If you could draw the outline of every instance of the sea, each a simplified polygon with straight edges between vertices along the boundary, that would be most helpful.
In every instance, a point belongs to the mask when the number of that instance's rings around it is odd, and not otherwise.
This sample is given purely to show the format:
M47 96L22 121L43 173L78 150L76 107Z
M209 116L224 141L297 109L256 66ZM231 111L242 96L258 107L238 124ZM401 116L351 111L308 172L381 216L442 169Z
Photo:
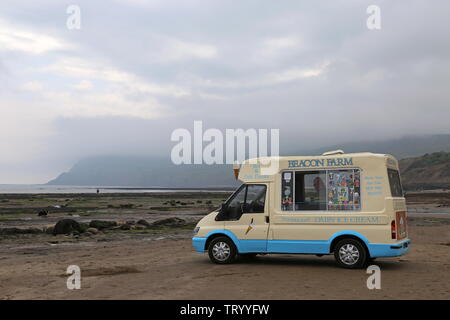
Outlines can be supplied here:
M110 186L65 186L51 185L29 184L0 184L0 194L65 194L63 193L71 194L78 193L82 194L89 193L100 193L145 193L168 192L186 192L193 191L197 192L202 191L229 191L230 188L171 188L149 187L132 187Z

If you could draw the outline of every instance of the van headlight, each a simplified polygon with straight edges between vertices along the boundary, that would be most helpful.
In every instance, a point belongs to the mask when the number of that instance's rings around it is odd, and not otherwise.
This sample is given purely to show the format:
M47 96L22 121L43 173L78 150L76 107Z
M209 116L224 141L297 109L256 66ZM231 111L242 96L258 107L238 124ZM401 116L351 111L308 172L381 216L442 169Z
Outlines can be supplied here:
M195 227L193 231L193 234L194 236L197 235L200 229L200 227Z

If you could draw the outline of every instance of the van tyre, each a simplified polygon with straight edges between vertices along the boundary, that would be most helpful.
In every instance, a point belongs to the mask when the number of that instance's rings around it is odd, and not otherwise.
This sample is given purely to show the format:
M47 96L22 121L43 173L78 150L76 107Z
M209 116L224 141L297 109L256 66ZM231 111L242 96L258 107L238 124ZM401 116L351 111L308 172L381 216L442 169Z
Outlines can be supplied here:
M237 255L237 251L235 246L232 240L226 237L219 237L212 240L209 245L208 250L209 257L211 261L217 264L229 264L235 261Z
M368 254L364 246L360 241L353 239L344 239L339 241L335 247L334 252L335 259L337 263L340 267L351 269L355 269L362 268L367 264L368 258Z

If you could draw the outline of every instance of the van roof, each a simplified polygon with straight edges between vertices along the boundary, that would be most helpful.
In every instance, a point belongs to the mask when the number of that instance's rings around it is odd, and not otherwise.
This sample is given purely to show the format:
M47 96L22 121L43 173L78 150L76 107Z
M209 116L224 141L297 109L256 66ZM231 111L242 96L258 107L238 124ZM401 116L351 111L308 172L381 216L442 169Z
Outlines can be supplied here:
M352 153L344 153L340 149L335 151L327 152L321 155L309 156L298 156L264 157L254 158L246 160L240 165L234 167L235 174L240 180L245 181L270 180L282 170L295 170L308 169L313 170L329 168L350 168L362 165L365 159L381 161L387 166L393 168L398 168L398 161L392 156L388 154L381 154L368 152ZM274 167L272 161L275 161L276 165Z
M273 156L253 158L245 160L242 164L248 163L252 161L265 160L287 160L303 158L309 158L307 159L316 158L328 158L347 157L351 156L352 157L364 158L365 157L379 157L384 158L389 157L394 159L396 158L389 154L384 154L368 152L350 153L340 153L336 151L343 151L341 150L325 152L321 155L308 155L286 156L281 156L277 157Z

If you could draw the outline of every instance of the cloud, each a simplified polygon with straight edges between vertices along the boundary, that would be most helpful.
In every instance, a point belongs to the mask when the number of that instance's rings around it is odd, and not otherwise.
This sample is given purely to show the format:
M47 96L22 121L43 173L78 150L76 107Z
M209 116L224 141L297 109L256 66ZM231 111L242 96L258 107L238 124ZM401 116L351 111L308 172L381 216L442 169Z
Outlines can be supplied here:
M24 91L37 92L42 91L44 88L44 84L38 81L31 81L24 83L21 87L21 89L26 90Z
M301 79L312 78L317 77L323 74L326 70L330 63L327 61L314 68L304 68L306 69L296 67L280 72L268 74L260 83L268 85L283 83L297 80Z
M380 1L382 30L372 31L366 27L368 1L350 1L314 2L286 1L281 4L266 0L249 0L238 4L225 1L176 1L146 0L80 1L82 26L80 30L67 30L65 20L68 16L60 2L16 0L0 7L0 134L0 148L5 151L0 162L0 168L14 168L0 170L0 175L25 180L23 172L29 172L30 182L41 182L43 176L52 177L87 155L118 150L125 154L143 151L160 155L170 149L170 131L179 127L191 128L193 120L203 120L206 128L280 128L281 145L287 150L340 143L344 141L390 138L408 134L448 132L450 94L447 88L450 78L450 33L448 13L450 3L438 0L432 7L419 0L411 0L407 6L397 1Z
M329 61L325 61L318 65L313 67L292 67L285 70L281 70L247 78L248 79L230 80L219 80L196 78L192 78L192 81L196 81L196 83L204 87L228 89L237 89L241 90L246 89L255 89L287 83L301 80L305 80L322 76L325 74L330 63Z
M92 82L88 80L81 80L81 81L73 86L75 89L84 91L87 90L92 90L94 88Z
M93 62L79 58L68 57L70 58L61 59L50 65L36 71L47 73L54 73L58 75L63 75L72 78L82 78L82 81L87 81L86 79L99 80L109 84L120 84L125 89L129 91L137 91L142 93L146 93L158 95L166 95L178 97L189 95L189 91L183 88L171 85L158 85L129 72L123 71L98 61Z
M296 47L300 44L300 40L295 36L286 36L284 37L274 38L270 38L266 40L265 41L265 45L267 48L267 50L279 50Z
M67 49L71 47L68 43L60 39L39 32L31 31L31 28L25 28L21 26L13 25L3 20L0 20L0 51L20 51L28 54L39 55L52 51Z
M171 38L162 40L164 41L163 48L160 53L160 59L165 62L178 61L193 59L211 59L217 56L218 52L217 48L213 45L198 43L184 41L176 39L169 39Z
M146 97L142 99L132 99L122 92L119 91L113 92L113 90L105 93L90 93L78 94L70 92L53 92L51 91L43 92L41 96L49 103L55 106L49 114L55 117L59 116L70 117L88 117L113 116L134 117L151 119L160 117L164 115L164 105L160 104L157 100L150 97Z

